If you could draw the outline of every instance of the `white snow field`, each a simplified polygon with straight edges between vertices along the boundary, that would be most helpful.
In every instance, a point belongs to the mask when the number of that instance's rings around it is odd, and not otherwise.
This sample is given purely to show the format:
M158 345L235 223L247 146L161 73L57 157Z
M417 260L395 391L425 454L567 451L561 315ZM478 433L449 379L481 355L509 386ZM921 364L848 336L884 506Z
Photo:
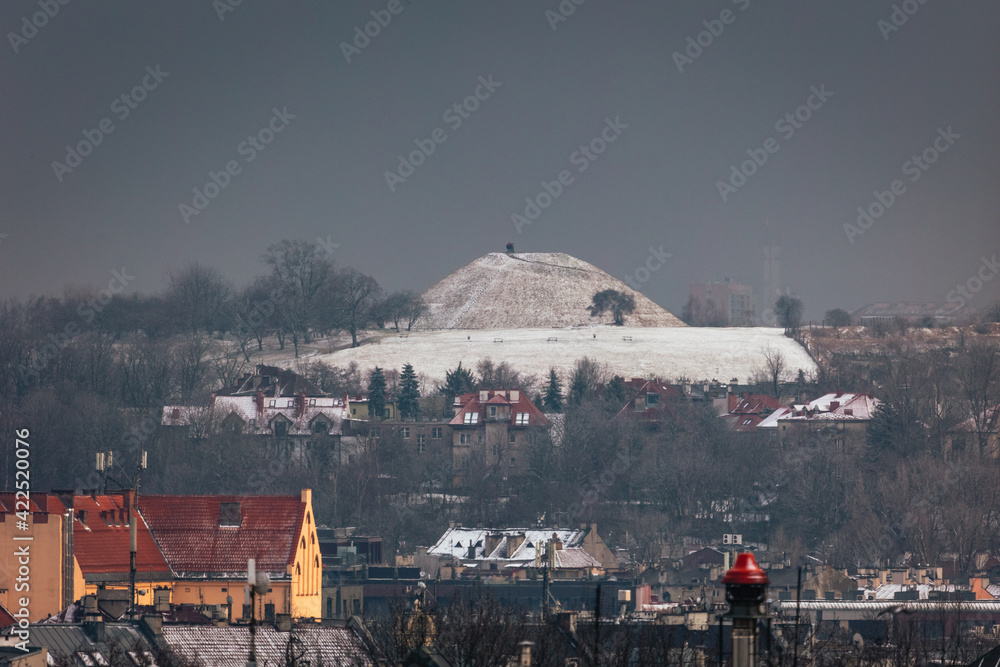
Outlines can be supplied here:
M543 383L552 367L565 379L577 360L585 356L605 364L610 372L627 378L654 376L669 382L684 378L693 382L710 380L746 382L763 361L763 349L770 348L781 351L787 364L787 380L793 380L801 368L807 376L816 372L816 366L804 348L775 328L729 328L592 326L575 328L413 331L408 334L385 333L374 341L357 348L340 350L330 354L316 354L300 361L306 364L319 360L342 368L355 361L363 372L377 366L389 369L400 369L409 362L425 382L443 381L446 374L460 363L474 371L478 361L489 358L497 364L506 360L516 371L535 375ZM289 354L284 363L293 363Z

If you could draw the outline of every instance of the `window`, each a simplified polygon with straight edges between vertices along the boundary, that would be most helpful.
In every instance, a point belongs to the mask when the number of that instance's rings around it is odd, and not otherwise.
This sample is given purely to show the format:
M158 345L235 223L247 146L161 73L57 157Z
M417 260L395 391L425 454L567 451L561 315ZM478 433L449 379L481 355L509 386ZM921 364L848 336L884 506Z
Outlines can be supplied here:
M515 419L515 425L522 426L527 426L529 423L529 413L520 412L516 414Z
M651 392L646 395L646 402L647 406L654 406L658 404L659 394Z
M515 466L516 461L515 457L511 457L510 462L510 466L513 467Z
M478 412L468 412L465 414L464 423L467 424L478 424Z
M501 453L501 448L499 444L494 444L492 447L492 451L494 456L499 456Z
M466 445L472 443L472 434L468 433L460 433L460 444Z
M353 407L351 409L351 413L352 415L356 415L357 413L357 409Z
M404 428L400 428L400 437L404 438L405 439L409 439L410 435L410 431L409 427L402 427Z
M391 419L391 408L386 408L384 411L383 418L386 419Z
M478 433L477 436L477 444L483 444L484 440L484 434L482 433Z
M316 399L310 399L309 405L312 407L316 406Z
M269 403L269 407L275 407L276 405L276 401L274 400L270 400Z
M317 420L313 425L313 434L323 434L328 432L328 427L326 423L322 420Z
M417 452L422 453L425 451L426 447L423 434L422 436L418 436L417 445Z
M277 436L286 436L288 433L288 423L284 421L277 421L274 425L274 434Z
M417 435L417 441L418 445L424 445L426 442L426 434L422 433L421 433Z
M509 442L512 443L516 443L516 435L514 432L510 432L509 435Z
M433 427L431 435L432 439L441 439L443 436L443 427Z
M496 406L490 406L490 417L494 417L495 418L497 414L497 410Z

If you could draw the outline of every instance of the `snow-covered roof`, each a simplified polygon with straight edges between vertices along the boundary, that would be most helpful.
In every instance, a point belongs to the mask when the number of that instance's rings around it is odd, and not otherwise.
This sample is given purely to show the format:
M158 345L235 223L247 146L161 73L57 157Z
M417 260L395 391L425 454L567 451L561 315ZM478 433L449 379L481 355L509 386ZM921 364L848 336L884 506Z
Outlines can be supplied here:
M164 406L161 424L167 426L184 426L208 430L235 416L243 423L242 432L250 434L268 435L273 433L275 420L286 422L288 436L315 434L314 424L318 420L325 421L329 426L323 434L339 434L345 415L344 401L340 398L326 397L263 398L261 406L256 396L239 396L216 396L209 407L195 406ZM297 401L302 401L302 405L296 405Z
M483 561L514 565L529 565L534 563L537 551L540 557L544 555L545 543L556 539L562 543L562 548L556 551L556 567L601 567L601 563L581 549L587 529L562 530L558 529L504 529L498 530L478 528L455 527L447 530L438 542L427 551L429 556L451 557L461 561ZM474 549L470 558L470 545ZM487 546L491 547L488 553Z
M871 419L879 403L878 399L865 394L841 393L829 393L804 405L793 405L790 413L783 414L776 420L783 421L825 420L832 421L862 421Z
M778 420L790 414L792 409L784 407L773 412L761 421L757 426L758 429L775 429L778 425Z
M917 590L919 599L923 600L928 599L930 591L938 591L952 593L961 590L968 590L952 585L934 585L922 584L912 585L890 584L883 584L874 589L874 596L876 600L891 600L895 599L895 594L899 592Z

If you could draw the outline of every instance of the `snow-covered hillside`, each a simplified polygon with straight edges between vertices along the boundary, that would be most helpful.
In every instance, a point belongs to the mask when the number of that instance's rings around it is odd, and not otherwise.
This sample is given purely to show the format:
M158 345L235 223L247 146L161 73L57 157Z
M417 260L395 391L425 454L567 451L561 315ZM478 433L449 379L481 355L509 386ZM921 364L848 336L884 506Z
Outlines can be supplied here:
M499 329L579 326L611 322L611 314L593 319L587 309L595 293L609 288L631 294L636 304L634 312L626 317L626 323L634 327L685 327L679 319L640 293L591 264L562 253L490 253L455 271L426 291L423 296L429 312L416 324L419 329Z
M374 342L352 349L311 356L304 363L320 360L344 368L353 361L364 371L376 366L398 369L409 362L427 383L444 379L445 373L460 363L473 369L478 361L488 358L497 363L506 361L518 371L545 377L552 366L565 377L577 360L585 356L606 364L611 372L627 377L655 376L670 381L679 379L728 381L733 378L745 383L762 362L765 347L780 350L787 361L788 379L792 381L800 368L809 376L817 371L815 365L805 350L796 342L784 336L781 329L759 328L630 327L595 326L576 328L424 331L400 335L388 332ZM287 359L274 359L269 362L290 365L292 360L289 354Z

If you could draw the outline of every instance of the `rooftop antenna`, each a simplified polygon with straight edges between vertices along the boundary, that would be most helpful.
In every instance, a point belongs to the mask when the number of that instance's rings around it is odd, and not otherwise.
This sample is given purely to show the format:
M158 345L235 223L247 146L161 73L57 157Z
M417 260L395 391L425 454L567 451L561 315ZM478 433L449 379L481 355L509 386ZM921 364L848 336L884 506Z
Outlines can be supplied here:
M135 604L136 592L135 588L136 570L137 544L137 520L134 508L130 508L129 517L130 545L130 576L129 619L135 619Z

